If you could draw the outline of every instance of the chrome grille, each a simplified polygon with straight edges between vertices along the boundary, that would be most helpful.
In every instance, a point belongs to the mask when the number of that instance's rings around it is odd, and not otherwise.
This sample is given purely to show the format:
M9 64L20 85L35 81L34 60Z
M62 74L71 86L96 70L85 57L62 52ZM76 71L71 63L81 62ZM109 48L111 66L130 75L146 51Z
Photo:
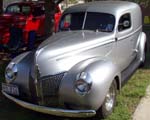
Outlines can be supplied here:
M42 90L42 95L43 97L56 96L58 95L59 87L62 79L65 73L60 73L60 74L48 76L40 78L40 80L38 80L40 84L41 92Z

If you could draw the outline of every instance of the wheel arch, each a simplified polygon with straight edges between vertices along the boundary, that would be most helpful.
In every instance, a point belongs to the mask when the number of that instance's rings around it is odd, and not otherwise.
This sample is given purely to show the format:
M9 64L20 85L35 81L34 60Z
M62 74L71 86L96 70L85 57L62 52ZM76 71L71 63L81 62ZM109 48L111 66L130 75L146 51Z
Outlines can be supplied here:
M104 60L100 59L95 59L91 60L91 59L89 60L80 62L73 67L71 69L65 77L63 78L60 89L60 93L59 93L61 97L63 102L66 103L72 104L76 104L76 106L86 107L90 109L93 109L98 110L101 106L105 98L106 94L107 93L112 82L115 79L117 83L117 89L120 90L121 86L121 74L117 66L112 61L105 59ZM81 96L75 92L74 87L74 83L76 79L77 74L82 73L80 72L85 72L89 73L93 80L91 91L87 95L83 96ZM76 101L76 103L73 102Z

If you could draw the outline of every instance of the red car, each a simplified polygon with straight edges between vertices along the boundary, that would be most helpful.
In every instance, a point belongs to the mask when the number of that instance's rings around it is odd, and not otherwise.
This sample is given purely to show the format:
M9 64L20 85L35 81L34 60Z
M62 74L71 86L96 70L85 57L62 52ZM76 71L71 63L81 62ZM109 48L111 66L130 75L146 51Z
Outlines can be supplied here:
M9 43L10 39L10 28L20 28L23 32L23 36L22 34L24 44L28 44L28 42L29 32L34 31L36 35L37 36L39 37L44 36L44 27L45 15L44 2L18 2L16 3L15 3L8 5L6 9L4 14L1 16L0 17L0 44L2 45L6 45ZM55 20L54 31L57 31L57 29L60 17L61 17L61 13L62 14L60 9L58 5L56 8L56 12L54 18Z

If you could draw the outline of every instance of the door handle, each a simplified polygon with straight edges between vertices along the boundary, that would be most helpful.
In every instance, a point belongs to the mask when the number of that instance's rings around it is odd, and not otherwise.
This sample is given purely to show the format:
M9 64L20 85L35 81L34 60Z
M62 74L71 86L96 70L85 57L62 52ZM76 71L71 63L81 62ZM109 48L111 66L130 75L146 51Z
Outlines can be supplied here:
M119 41L118 40L118 38L115 38L115 42Z

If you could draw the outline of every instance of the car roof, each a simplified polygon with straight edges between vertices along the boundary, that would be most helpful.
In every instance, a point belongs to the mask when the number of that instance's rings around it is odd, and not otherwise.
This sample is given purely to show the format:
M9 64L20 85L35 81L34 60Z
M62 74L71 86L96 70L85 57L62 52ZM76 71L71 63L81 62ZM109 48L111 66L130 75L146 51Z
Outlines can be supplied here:
M30 2L15 2L8 5L9 6L18 4L16 5L27 5L34 6L43 5L45 3L42 1L38 2L34 1L36 2L32 1L28 1Z
M124 1L94 1L96 2L92 2L81 4L76 5L71 7L67 9L64 13L71 12L86 12L84 11L93 12L98 12L109 13L114 15L118 13L119 12L127 11L127 10L131 9L135 9L139 7L136 3Z
M96 2L92 2L81 4L77 4L79 5L72 6L69 8L65 10L63 14L67 14L77 12L93 12L106 13L114 15L116 18L116 22L119 21L120 17L124 14L129 13L131 14L132 23L133 25L133 29L138 29L142 24L142 16L141 9L138 4L132 2L124 1L94 1Z

